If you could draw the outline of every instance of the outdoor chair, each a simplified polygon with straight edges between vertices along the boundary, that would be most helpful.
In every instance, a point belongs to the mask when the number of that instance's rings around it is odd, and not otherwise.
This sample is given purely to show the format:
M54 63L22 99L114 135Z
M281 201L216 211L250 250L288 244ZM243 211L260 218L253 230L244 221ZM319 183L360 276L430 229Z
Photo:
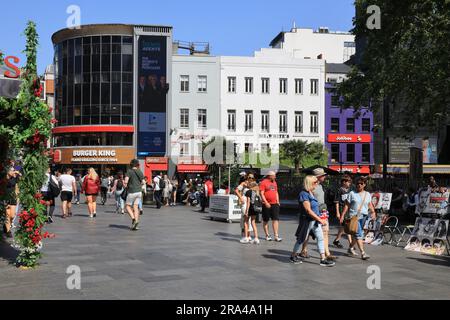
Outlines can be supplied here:
M414 229L414 225L409 225L403 226L399 225L399 221L397 217L391 216L386 220L383 231L385 240L385 243L392 245L398 246L403 241L407 241L404 236L411 236Z

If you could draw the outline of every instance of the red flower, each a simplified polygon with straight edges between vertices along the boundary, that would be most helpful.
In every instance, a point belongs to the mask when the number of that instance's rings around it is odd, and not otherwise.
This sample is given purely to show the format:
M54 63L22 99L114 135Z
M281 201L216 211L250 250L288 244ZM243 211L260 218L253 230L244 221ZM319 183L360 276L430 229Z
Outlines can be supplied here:
M49 107L48 112L49 110L49 114L51 114L53 112L53 108L51 107Z
M37 199L39 199L43 197L44 196L40 193L36 193L34 197Z
M47 205L46 201L42 200L38 201L41 203L39 204L46 205Z
M52 118L50 122L52 123L50 124L54 124L58 123L58 120L57 120L53 118L53 120Z

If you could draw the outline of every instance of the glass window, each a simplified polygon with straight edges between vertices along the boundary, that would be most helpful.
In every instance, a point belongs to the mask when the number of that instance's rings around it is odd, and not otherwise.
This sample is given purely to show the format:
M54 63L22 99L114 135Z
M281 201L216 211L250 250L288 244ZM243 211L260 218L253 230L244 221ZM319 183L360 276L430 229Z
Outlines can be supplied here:
M331 118L331 132L339 132L339 123L340 125L339 120L341 119L337 118Z
M198 109L198 116L197 127L200 128L207 128L207 110L205 109Z
M319 132L318 121L318 112L311 112L310 115L310 131L312 134L316 134Z
M362 144L362 156L361 161L369 163L371 159L370 160L371 156L370 144Z
M348 132L352 133L355 132L355 119L353 118L347 118L346 126L347 132Z
M336 163L340 162L340 145L338 144L331 144L331 161L332 163Z
M312 79L310 80L311 84L311 95L318 95L318 88L319 80L317 79Z
M251 143L245 143L244 148L245 148L245 152L248 153L253 152L253 144Z
M297 78L299 79L295 79L295 93L298 94L303 94L303 79Z
M365 132L370 132L371 130L371 123L370 118L363 118L362 121L362 131Z
M132 84L131 84L126 83L122 84L122 104L133 104L133 91Z
M234 132L236 129L236 110L228 110L228 131L230 131Z
M249 110L246 110L245 113L245 132L252 132L253 130L253 111Z
M101 57L101 68L102 72L109 72L111 69L111 56L108 52L107 54L102 54Z
M262 111L261 114L261 131L264 132L269 132L270 128L269 125L269 111Z
M228 92L231 93L236 93L236 77L228 77Z
M262 80L262 93L265 94L269 94L270 92L270 79L268 78L264 78L260 79Z
M245 80L245 93L253 93L253 78L251 77L246 77Z
M347 162L355 162L355 144L347 144Z
M121 91L120 86L121 88L120 83L114 83L112 84L111 97L111 104L116 104L120 105L121 101L121 97L120 95Z
M296 111L295 114L295 133L302 133L303 131L303 112L301 111Z
M189 154L189 143L180 143L180 156L188 156Z
M133 70L133 56L131 55L122 55L122 71L127 72L132 72Z
M198 92L207 92L207 76L198 76Z
M189 109L183 108L184 109L180 109L180 128L189 128Z
M339 106L339 96L335 95L332 95L331 98L331 105L334 106Z
M189 92L189 76L187 75L181 75L180 78L180 91L183 92Z
M287 94L287 79L285 78L281 78L279 79L280 85L280 93L283 94Z
M287 111L280 111L279 114L279 132L282 133L286 133L287 131Z

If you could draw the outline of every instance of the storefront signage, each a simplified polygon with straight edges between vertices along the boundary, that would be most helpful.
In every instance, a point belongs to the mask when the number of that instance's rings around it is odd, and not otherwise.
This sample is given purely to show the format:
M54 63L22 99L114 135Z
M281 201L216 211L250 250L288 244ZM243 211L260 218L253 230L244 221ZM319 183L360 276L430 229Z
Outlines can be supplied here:
M168 162L168 158L166 157L146 157L145 161L146 161L147 164L167 164Z
M116 148L118 149L100 148L91 149L83 148L62 148L54 150L54 162L58 164L83 164L81 163L90 164L129 164L134 157L135 150L132 148Z
M4 77L9 78L16 79L20 77L20 69L15 65L18 64L20 60L18 57L14 56L8 56L4 58L4 63L8 69L7 68L4 72ZM11 61L12 59L12 63Z
M261 134L260 133L259 138L264 138L281 139L288 139L291 137L287 134Z
M369 143L372 141L371 136L370 134L328 134L328 142L341 143Z
M348 165L343 165L342 167L339 165L332 165L334 166L329 166L330 169L340 172L348 172L356 174L358 173L363 174L370 174L370 167L368 166Z

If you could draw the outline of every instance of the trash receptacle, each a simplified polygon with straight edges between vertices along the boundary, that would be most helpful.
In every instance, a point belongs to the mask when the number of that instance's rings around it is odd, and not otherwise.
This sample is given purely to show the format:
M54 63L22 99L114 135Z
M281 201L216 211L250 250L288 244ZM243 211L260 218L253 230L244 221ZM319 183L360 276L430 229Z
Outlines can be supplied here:
M148 190L143 199L143 204L146 205L153 205L155 203L154 200L153 194L153 190Z

